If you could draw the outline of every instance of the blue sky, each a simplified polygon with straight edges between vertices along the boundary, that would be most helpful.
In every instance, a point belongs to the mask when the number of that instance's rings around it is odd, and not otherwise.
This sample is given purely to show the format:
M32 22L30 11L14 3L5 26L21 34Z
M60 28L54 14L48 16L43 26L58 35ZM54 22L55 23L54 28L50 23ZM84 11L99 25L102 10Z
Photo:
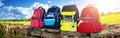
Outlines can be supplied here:
M41 6L47 10L49 8L54 5L55 5L61 8L65 5L69 5L73 4L77 5L78 8L80 13L81 13L82 9L89 4L93 4L96 8L97 7L100 12L107 12L112 11L112 12L116 11L120 11L120 6L119 2L120 0L114 0L116 1L112 0L0 0L0 20L3 19L27 19L31 17L33 13L34 9L38 8L37 7Z
M11 0L13 1L9 0L4 0L3 2L5 6L11 6L9 5L16 6L28 7L31 6L33 3L38 2L39 2L43 4L48 4L50 6L57 5L58 6L69 5L71 1L75 2L78 1L84 2L84 0L19 0L20 1L16 0ZM82 4L82 3L81 2L81 4ZM84 4L84 3L83 2L83 4Z

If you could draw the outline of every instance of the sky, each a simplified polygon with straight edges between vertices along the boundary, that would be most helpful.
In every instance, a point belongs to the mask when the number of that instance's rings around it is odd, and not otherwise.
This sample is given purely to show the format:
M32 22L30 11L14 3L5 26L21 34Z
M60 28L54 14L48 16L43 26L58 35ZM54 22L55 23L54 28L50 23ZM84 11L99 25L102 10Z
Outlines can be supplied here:
M108 12L115 12L120 11L120 3L119 2L120 0L0 0L0 20L7 19L27 19L31 18L32 14L33 14L34 10L40 6L41 6L45 9L46 9L47 12L47 9L55 5L61 8L61 10L63 6L68 5L73 5L73 4L77 5L78 10L79 8L79 13L81 13L82 9L88 5L89 4L93 4L97 9L98 7L99 13L103 12L107 13Z

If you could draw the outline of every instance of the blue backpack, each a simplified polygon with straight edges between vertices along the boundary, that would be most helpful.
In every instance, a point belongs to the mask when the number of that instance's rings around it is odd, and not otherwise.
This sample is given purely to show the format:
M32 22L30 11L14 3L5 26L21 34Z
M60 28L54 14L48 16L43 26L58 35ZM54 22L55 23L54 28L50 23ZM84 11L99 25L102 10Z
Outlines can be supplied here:
M46 12L44 20L45 26L43 27L47 28L58 29L60 28L60 8L56 6L52 6L52 7L48 9L47 14Z

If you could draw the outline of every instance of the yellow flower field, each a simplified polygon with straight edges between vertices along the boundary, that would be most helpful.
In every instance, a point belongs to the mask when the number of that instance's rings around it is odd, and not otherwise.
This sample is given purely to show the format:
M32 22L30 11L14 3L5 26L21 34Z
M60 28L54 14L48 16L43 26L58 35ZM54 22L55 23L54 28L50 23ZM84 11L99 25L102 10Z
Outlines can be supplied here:
M110 25L113 24L120 24L120 14L112 14L110 15L100 16L100 19L103 25L104 24ZM30 21L0 21L0 22L13 23L18 23L26 25L30 25Z
M110 14L112 15L100 16L100 18L102 23L105 24L109 25L114 24L120 24L120 14Z

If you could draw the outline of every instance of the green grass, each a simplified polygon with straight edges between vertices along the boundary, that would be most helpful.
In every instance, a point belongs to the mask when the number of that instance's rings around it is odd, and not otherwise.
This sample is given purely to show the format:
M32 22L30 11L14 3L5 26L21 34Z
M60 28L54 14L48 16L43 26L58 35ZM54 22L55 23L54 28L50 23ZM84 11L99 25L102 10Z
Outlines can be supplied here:
M100 19L103 24L111 25L112 24L120 24L120 14L112 14L110 15L100 16ZM14 23L20 23L26 25L30 25L30 21L0 21L1 22Z
M110 14L112 15L101 16L100 18L102 23L105 24L109 25L114 24L120 24L120 14Z
M30 25L30 21L0 21L1 22L11 23L18 24L18 23L26 25Z

